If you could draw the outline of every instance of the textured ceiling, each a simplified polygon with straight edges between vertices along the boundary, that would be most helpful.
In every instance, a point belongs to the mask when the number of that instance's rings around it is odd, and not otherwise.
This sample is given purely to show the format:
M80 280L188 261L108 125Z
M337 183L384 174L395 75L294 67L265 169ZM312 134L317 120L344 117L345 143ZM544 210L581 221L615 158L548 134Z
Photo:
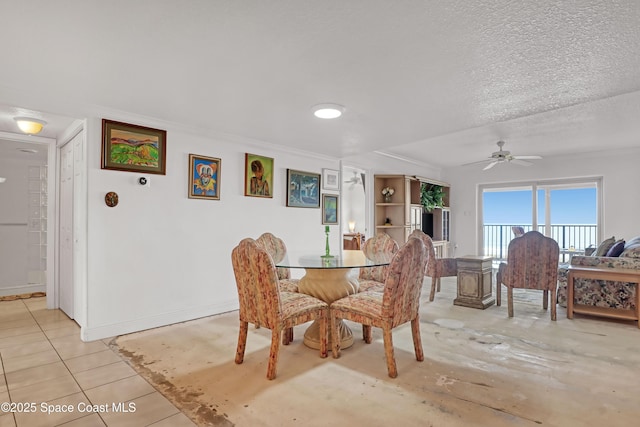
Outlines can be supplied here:
M0 19L0 36L5 40L0 78L0 92L23 93L36 105L63 104L65 114L93 105L194 127L199 133L225 134L292 147L341 158L379 151L438 166L453 166L482 159L497 149L495 142L504 138L511 153L551 155L640 146L640 2L636 0L444 1L328 0L316 2L294 0L86 1L47 2L23 0L4 7ZM347 106L343 118L327 122L311 116L311 106L330 101ZM1 131L14 124L0 118Z

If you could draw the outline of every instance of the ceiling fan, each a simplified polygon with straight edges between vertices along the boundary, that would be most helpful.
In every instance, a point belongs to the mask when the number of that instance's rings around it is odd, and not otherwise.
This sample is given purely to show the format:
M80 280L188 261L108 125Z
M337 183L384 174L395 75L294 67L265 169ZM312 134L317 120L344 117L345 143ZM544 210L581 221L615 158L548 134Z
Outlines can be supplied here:
M509 162L523 166L530 166L532 163L526 160L535 160L542 159L542 157L537 155L512 155L509 151L503 150L504 141L498 141L497 144L499 148L499 151L494 152L487 159L475 162L465 164L462 166L484 163L489 163L482 170L487 170L493 167L498 163Z
M356 184L357 185L363 184L362 174L360 174L356 171L353 171L353 175L354 176L349 179L344 181L344 183L351 184L349 188L353 188Z

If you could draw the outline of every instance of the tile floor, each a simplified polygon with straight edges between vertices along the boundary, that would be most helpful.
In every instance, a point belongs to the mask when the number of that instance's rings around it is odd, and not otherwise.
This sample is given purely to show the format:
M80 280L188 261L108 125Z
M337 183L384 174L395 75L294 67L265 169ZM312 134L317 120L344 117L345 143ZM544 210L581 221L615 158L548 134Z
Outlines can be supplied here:
M9 412L0 407L0 427L70 426L194 426L192 422L136 372L116 353L108 346L110 339L85 343L79 339L79 326L59 310L46 310L46 297L0 302L0 399L0 403L11 402L16 405L34 403L35 407L29 405L20 412ZM70 407L74 411L63 411ZM118 410L125 408L130 412Z

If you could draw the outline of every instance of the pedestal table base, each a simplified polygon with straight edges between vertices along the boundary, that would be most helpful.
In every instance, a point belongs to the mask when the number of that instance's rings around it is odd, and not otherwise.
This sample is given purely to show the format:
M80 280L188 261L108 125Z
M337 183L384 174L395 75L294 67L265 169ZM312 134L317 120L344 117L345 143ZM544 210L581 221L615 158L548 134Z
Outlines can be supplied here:
M350 276L352 269L346 268L326 269L328 268L318 269L307 268L305 274L300 280L298 286L300 292L321 299L329 304L334 301L357 292L358 290L358 283L357 278ZM305 333L304 344L311 348L319 349L319 324L315 320ZM353 334L349 327L341 321L339 328L341 333L341 348L349 348L353 343ZM331 335L329 335L329 345L331 345Z

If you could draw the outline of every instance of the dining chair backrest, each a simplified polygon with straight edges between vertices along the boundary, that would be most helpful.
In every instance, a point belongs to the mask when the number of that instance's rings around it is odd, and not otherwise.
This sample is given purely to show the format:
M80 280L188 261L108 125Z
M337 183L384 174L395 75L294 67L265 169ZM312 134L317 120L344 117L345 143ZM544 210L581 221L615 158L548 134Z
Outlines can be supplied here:
M437 258L434 245L431 237L420 230L416 229L410 234L410 238L413 237L418 238L425 244L427 261L425 265L424 275L432 278L431 289L429 297L430 302L434 300L436 291L440 291L441 277L448 277L457 276L457 259L448 257L446 258Z
M238 291L240 310L240 320L261 325L271 329L275 328L279 321L281 313L281 305L277 273L271 256L251 238L244 238L232 252L232 263Z
M399 248L398 243L387 234L385 233L379 233L374 236L366 240L362 246L362 251L366 257L373 260L377 259L377 254L387 254L392 255L396 253ZM388 266L379 266L377 267L361 268L359 277L360 279L373 280L380 282L384 282L387 274Z
M424 269L426 262L426 250L423 243L419 238L411 237L395 254L388 268L382 303L382 312L381 317L390 319L392 328L409 321L417 316L420 304L420 297L424 276Z
M524 227L520 226L512 226L512 231L515 237L519 237L525 234L525 232Z
M426 261L425 266L424 275L428 276L432 276L435 274L436 266L436 258L435 249L431 237L419 229L415 229L409 236L409 238L415 237L421 240L425 247L426 255Z
M259 236L256 240L257 244L267 251L267 252L272 258L275 264L283 260L287 253L287 249L284 241L268 231ZM277 267L278 279L290 279L291 277L290 269L283 267Z
M502 274L502 281L505 285L516 288L549 290L557 285L557 275L559 259L559 246L556 241L536 231L529 231L520 237L512 239L508 245L507 262Z

